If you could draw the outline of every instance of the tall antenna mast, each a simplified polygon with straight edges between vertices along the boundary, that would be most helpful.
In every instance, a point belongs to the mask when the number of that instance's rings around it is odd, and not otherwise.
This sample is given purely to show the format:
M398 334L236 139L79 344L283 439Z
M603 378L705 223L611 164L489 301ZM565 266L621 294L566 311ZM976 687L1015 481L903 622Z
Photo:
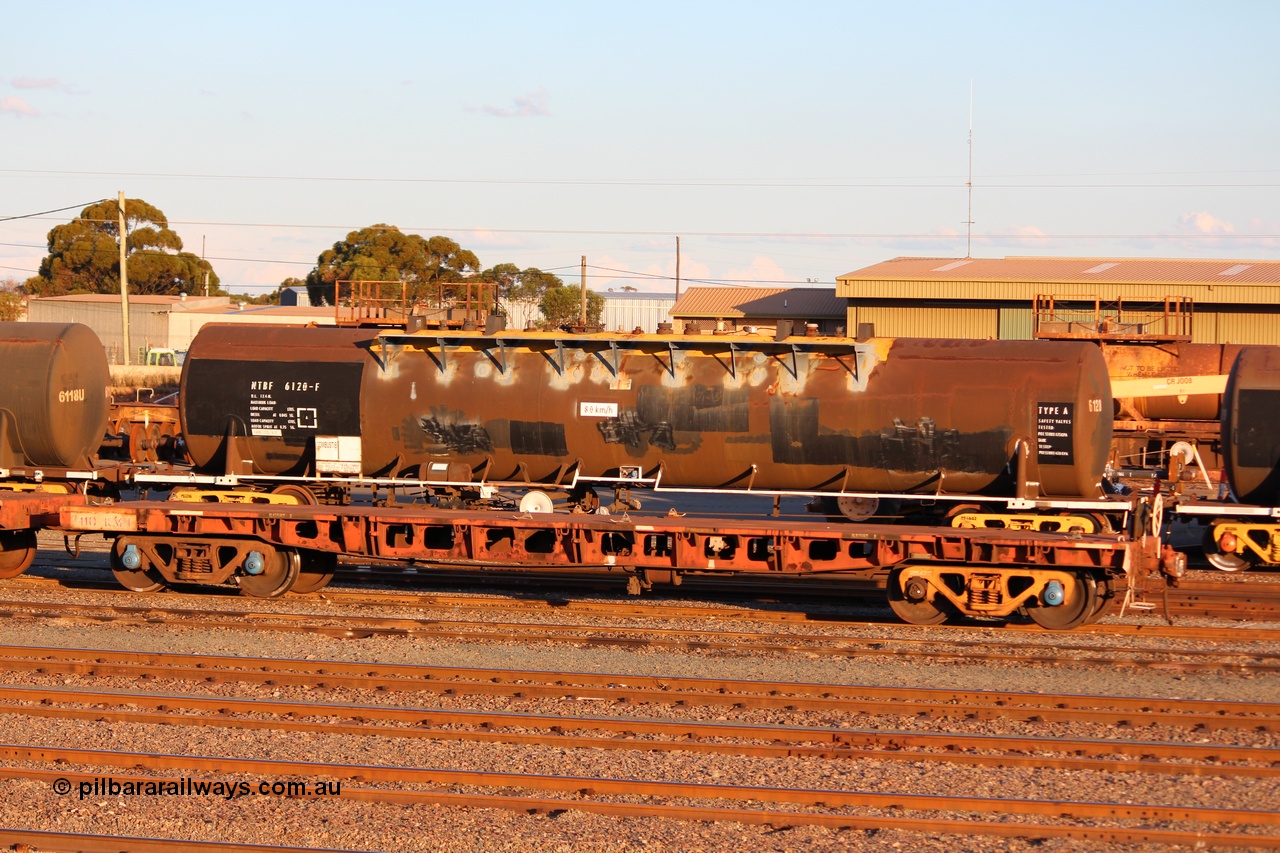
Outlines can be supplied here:
M971 79L970 89L969 133L968 146L968 179L966 183L968 200L967 221L966 259L971 258L972 225L974 224L972 218L973 172L973 82Z

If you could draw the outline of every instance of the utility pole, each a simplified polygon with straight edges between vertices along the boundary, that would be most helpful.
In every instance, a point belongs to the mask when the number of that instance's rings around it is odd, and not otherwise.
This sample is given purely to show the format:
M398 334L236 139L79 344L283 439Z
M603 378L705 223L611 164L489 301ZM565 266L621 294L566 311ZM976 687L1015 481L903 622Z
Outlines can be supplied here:
M971 79L970 93L968 159L968 180L966 184L968 203L966 254L966 258L972 258L971 246L973 221L972 216L973 174L973 83Z
M127 366L130 362L130 339L128 293L127 264L127 239L125 201L125 195L123 191L118 192L118 220L120 255L119 259L122 320L122 336L123 364Z
M580 313L580 324L583 330L586 330L587 321L586 270L586 255L581 256L581 281L580 294L581 298Z
M680 237L676 235L676 255L675 296L677 303L680 296L681 270L681 262Z
M206 241L206 237L202 234L202 249L201 258L202 262L206 264L205 268L203 272L204 276L204 295L209 297L209 269L205 259Z

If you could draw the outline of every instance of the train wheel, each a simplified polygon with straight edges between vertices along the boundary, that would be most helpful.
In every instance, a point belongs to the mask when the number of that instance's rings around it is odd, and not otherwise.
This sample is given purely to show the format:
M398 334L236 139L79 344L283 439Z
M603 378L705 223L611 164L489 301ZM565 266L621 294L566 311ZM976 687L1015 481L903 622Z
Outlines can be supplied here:
M154 568L144 565L136 569L127 568L123 562L123 554L128 543L121 539L117 539L111 550L110 559L110 566L113 574L118 582L125 588L135 592L153 592L163 589L165 585L163 575Z
M1093 618L1098 606L1098 598L1096 580L1086 575L1074 575L1071 582L1065 585L1062 591L1063 600L1060 604L1051 606L1041 603L1027 609L1027 613L1034 622L1044 628L1052 630L1070 630L1081 626Z
M0 578L13 578L19 576L31 565L37 550L37 534L31 530L18 530L16 531L0 531Z
M1251 566L1250 560L1234 553L1229 554L1219 551L1210 551L1206 550L1205 555L1208 562L1218 570L1230 573L1235 573L1248 570Z
M159 460L158 448L160 444L160 427L155 424L148 425L136 424L130 429L129 444L130 458L132 462L141 463L147 462L153 463Z
M292 588L300 576L301 559L296 551L281 551L266 545L254 549L263 557L263 570L256 574L239 574L239 586L242 594L258 598L274 598L282 596Z
M890 576L887 589L890 607L899 618L911 624L928 625L940 624L952 616L952 609L947 601L936 593L923 579L912 579L908 581L908 590L904 592L900 580L900 572L895 572Z
M283 484L272 489L272 494L293 497L298 505L317 505L318 501L317 496L311 490L304 486L295 484Z
M1211 526L1205 533L1202 546L1206 558L1211 565L1218 570L1230 573L1235 573L1245 571L1251 567L1251 563L1247 557L1234 553L1225 552L1220 549Z
M1098 621L1108 614L1112 610L1115 600L1115 595L1110 583L1105 582L1097 586L1097 603L1092 614L1086 619L1086 624L1092 624Z
M301 594L316 592L328 585L334 576L337 566L337 555L329 553L312 551L303 551L301 557L300 573L289 591Z

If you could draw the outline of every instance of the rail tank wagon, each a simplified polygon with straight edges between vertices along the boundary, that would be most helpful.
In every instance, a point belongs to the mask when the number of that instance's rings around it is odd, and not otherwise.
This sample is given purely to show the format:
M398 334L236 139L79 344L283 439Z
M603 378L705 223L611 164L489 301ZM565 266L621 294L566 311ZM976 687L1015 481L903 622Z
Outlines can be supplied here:
M1261 346L1242 349L1229 375L1222 410L1223 456L1226 478L1234 497L1242 503L1275 506L1280 503L1280 347Z
M1228 374L1242 346L1229 344L1207 344L1175 343L1156 345L1120 345L1104 343L1102 349L1111 377L1117 380L1137 380L1166 378L1221 377ZM1119 417L1137 420L1168 421L1218 421L1222 397L1217 393L1194 393L1128 397L1116 391L1116 402L1120 408Z
M770 338L746 335L716 336L567 335L552 333L382 333L329 329L242 329L208 326L187 353L182 388L183 424L193 462L203 470L266 474L340 473L433 479L432 471L448 471L447 479L560 485L575 480L658 482L663 488L748 489L765 492L990 493L1012 489L1010 473L1019 466L1037 496L1097 497L1108 456L1113 412L1106 365L1097 347L1088 343L902 339Z
M87 468L103 439L108 421L110 376L104 348L93 330L81 324L10 322L0 324L0 362L6 366L0 384L0 467Z
M211 324L203 327L189 348L181 377L179 419L190 457L198 469L288 476L304 474L315 467L316 436L359 436L362 427L361 390L369 346L378 330L252 325Z

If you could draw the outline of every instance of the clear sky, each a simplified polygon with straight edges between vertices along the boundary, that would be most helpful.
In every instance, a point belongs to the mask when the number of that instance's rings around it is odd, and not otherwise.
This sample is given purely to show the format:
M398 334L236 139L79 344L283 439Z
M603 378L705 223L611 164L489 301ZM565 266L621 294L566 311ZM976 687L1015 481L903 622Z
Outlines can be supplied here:
M965 257L972 152L972 254L1280 259L1280 2L1123 2L695 2L220 2L214 4L0 0L0 280L34 274L50 228L122 190L163 210L189 250L207 255L228 291L259 294L312 269L319 253L353 230L383 222L426 236L445 233L476 253L485 267L505 262L550 269L575 284L585 254L592 289L673 290L678 234L684 282L832 285L837 275L896 256Z

